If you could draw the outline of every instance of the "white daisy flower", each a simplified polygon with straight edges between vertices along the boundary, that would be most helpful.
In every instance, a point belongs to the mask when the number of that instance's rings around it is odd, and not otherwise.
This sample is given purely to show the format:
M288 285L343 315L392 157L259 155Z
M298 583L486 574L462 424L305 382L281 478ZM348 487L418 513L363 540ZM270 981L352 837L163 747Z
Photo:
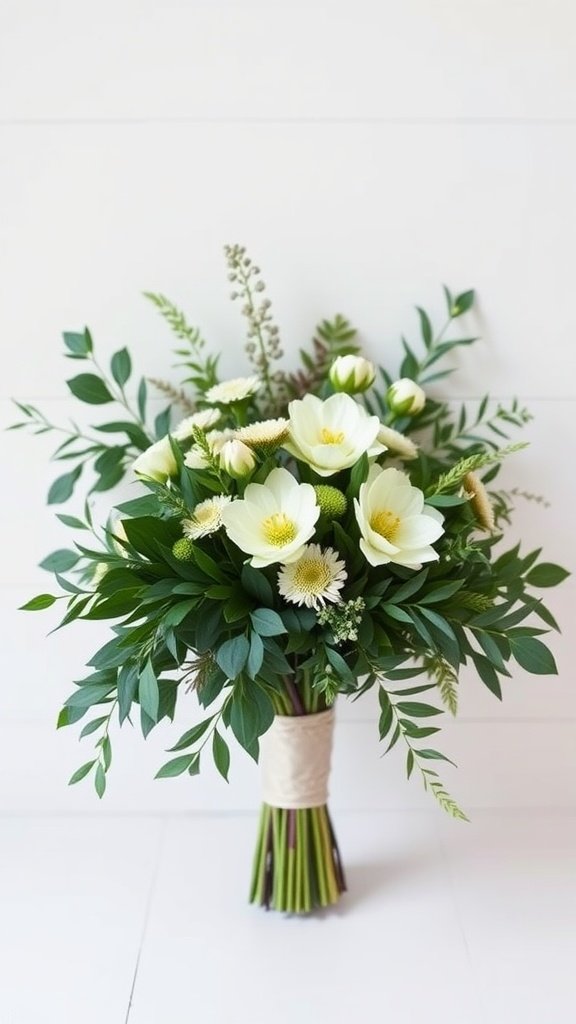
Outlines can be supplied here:
M222 515L225 529L231 540L243 551L252 556L251 564L259 568L275 563L286 563L298 560L304 546L313 534L315 525L320 513L313 487L308 484L300 484L285 468L275 468L268 476L264 484L251 483L246 487L243 498L235 501L224 509Z
M205 394L205 399L211 403L223 405L230 405L244 400L257 393L260 389L260 379L256 376L231 379L215 385L208 390Z
M385 468L375 465L370 470L366 482L361 485L358 499L354 500L356 518L362 535L360 547L368 562L374 566L386 564L390 562L410 568L420 568L422 563L436 560L440 557L431 546L443 533L443 516L437 509L425 505L423 492L411 484L407 474L394 468Z
M196 505L192 512L191 517L182 521L183 535L193 540L213 533L220 529L223 524L222 513L232 500L231 496L219 495L203 501Z
M273 451L286 439L289 429L289 422L285 417L256 422L241 428L236 433L236 437L250 447L258 448Z
M318 475L329 476L341 470L352 467L365 452L372 456L382 453L386 448L376 439L381 425L377 416L370 416L349 394L337 393L324 401L310 394L289 404L290 428L289 435L283 446L296 458L308 464Z
M388 449L391 454L396 455L405 460L410 460L418 457L418 447L412 440L393 428L385 425L381 425L377 437L378 441L382 443Z
M179 441L185 441L193 436L194 428L197 427L203 430L207 430L215 426L217 422L221 419L221 413L219 410L210 408L199 411L182 420L171 433L174 438Z
M322 549L319 544L310 544L305 547L299 559L283 567L278 574L278 588L281 595L286 601L316 609L325 606L326 602L337 603L341 601L340 591L347 577L344 561L339 559L338 553L331 548Z

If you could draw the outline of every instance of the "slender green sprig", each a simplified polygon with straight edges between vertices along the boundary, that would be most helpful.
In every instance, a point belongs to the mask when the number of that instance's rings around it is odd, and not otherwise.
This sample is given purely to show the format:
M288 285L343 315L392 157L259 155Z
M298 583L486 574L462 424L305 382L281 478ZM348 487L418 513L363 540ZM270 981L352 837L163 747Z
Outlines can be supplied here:
M246 351L250 360L261 378L266 396L267 412L272 413L277 411L284 383L284 373L274 372L271 363L283 356L279 335L279 330L270 313L271 303L269 299L258 300L256 295L265 291L266 285L262 279L259 267L255 266L244 247L237 245L227 245L224 250L228 269L228 279L235 287L231 294L233 300L240 299L243 303L241 311L248 323Z
M164 295L160 293L150 292L143 292L144 296L154 305L177 338L187 346L183 348L176 348L174 353L183 359L176 365L185 367L190 373L183 383L192 383L200 396L218 382L217 368L218 362L218 357L203 355L206 344L199 328L190 325L183 311ZM164 382L154 381L156 387ZM178 396L178 400L182 405L182 399Z
M436 481L427 488L426 495L430 497L448 492L458 486L468 474L490 465L501 462L508 455L528 447L526 443L520 442L505 447L494 452L474 453L461 459L450 469L440 475Z

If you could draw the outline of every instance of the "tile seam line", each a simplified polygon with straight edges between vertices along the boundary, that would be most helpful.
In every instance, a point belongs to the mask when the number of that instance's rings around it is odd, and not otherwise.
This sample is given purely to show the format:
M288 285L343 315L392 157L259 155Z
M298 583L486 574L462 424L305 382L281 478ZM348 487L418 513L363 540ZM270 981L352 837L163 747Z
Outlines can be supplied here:
M134 964L124 1024L129 1024L135 994L137 985L141 958L148 929L154 897L156 892L163 855L166 835L169 824L169 820L165 818L161 820L161 827L157 849L146 900L145 910L139 940L137 953Z
M487 126L576 127L576 116L512 116L507 117L489 116L433 116L429 117L393 116L300 116L216 115L212 116L190 115L137 116L122 117L104 116L76 116L0 117L0 127L120 126L175 125L220 125L289 126L356 125L409 126L418 127L429 126Z

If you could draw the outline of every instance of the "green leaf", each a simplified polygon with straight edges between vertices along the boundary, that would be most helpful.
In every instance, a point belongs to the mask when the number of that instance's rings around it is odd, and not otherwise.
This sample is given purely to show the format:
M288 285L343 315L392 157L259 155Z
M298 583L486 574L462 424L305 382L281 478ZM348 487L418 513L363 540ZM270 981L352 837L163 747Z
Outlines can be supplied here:
M85 725L80 734L80 739L93 733L104 724L107 720L109 716L103 716L93 720Z
M138 387L137 400L138 409L141 421L145 421L147 394L147 386L145 378L142 378Z
M226 675L228 679L233 680L239 676L247 662L250 650L250 644L246 636L243 634L232 638L220 646L216 653L216 661L219 666Z
M458 317L468 311L472 306L474 302L475 296L474 290L469 290L456 296L450 313L453 318Z
M80 374L66 382L73 395L80 400L88 404L105 404L114 401L113 397L104 381L95 374L87 373Z
M118 711L120 724L122 724L129 715L132 703L136 695L138 688L138 671L135 664L127 662L120 667L117 678Z
M156 774L155 778L172 778L182 774L190 768L197 756L196 754L185 754L170 760L163 765Z
M557 668L554 657L545 644L534 637L511 637L510 641L512 652L517 662L527 671L533 674L557 674Z
M273 603L273 591L270 583L264 574L247 563L242 567L241 574L241 583L244 590L251 596L264 605L268 606Z
M82 472L82 463L70 472L59 477L53 482L48 492L47 501L48 504L62 503L68 500L73 492L75 484Z
M274 636L287 633L287 630L279 614L271 609L265 608L260 608L250 613L250 616L254 630L262 636Z
M54 604L57 599L55 596L48 594L40 594L30 600L18 609L21 610L42 610L47 608Z
M184 733L173 747L169 748L169 752L175 752L186 748L193 745L204 735L213 719L213 715L192 727Z
M125 347L113 354L111 361L111 372L113 377L117 384L121 387L126 383L130 376L132 367L131 362L131 358L127 348Z
M416 750L415 753L418 757L430 760L440 760L451 764L456 767L455 763L438 751L433 749L425 748L424 749Z
M250 638L250 649L246 666L249 677L255 679L261 669L264 658L264 646L260 635L254 631L251 631Z
M99 763L96 770L94 782L96 793L101 800L106 790L106 777L104 768L101 762Z
M40 567L48 571L58 573L67 572L75 566L79 560L79 555L75 551L64 549L60 549L48 555L40 564Z
M326 645L325 650L328 661L338 676L341 680L350 684L355 684L355 677L350 668L342 656L332 647Z
M90 771L96 762L95 759L84 764L74 772L69 781L68 785L73 785L80 781L87 776Z
M150 659L148 659L139 677L138 691L141 708L155 723L158 719L159 701L159 687L157 678Z
M64 332L63 335L64 344L73 355L77 357L87 357L92 351L92 340L89 332L86 328L83 333L71 332Z
M569 572L559 565L552 563L540 563L528 572L525 578L527 583L535 587L542 588L555 586L563 582L570 574Z
M442 709L437 708L420 702L397 702L396 709L400 712L410 717L429 717L443 713Z
M221 735L215 730L213 736L212 752L215 764L219 772L227 782L230 763L230 754L228 745Z
M422 308L416 306L420 321L421 332L425 347L428 349L431 347L433 339L433 333L431 324L428 316Z
M65 525L70 528L75 529L87 529L89 528L86 523L79 519L75 517L69 515L63 514L56 514L56 517Z

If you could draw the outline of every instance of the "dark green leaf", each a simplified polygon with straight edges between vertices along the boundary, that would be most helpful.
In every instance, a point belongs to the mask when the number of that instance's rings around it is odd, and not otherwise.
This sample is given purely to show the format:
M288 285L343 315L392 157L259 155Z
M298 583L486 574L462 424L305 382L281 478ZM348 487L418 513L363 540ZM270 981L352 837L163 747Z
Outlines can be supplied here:
M138 691L140 704L144 712L155 722L157 721L159 708L159 687L157 678L150 659L148 659L139 677Z
M430 717L436 715L443 714L442 710L427 704L419 702L399 702L395 705L398 711L410 717Z
M250 613L250 616L254 630L262 636L274 636L287 633L287 630L279 614L271 609L267 608L260 608Z
M77 357L87 357L92 351L92 340L89 332L86 328L83 333L71 332L63 332L63 338L64 342L70 353Z
M230 680L236 679L243 669L246 664L250 650L250 644L246 636L243 634L232 638L220 646L216 653L216 662Z
M261 669L264 658L264 646L260 635L254 631L251 631L250 638L250 649L246 666L249 677L255 679Z
M241 582L244 589L251 596L264 605L268 606L273 603L273 593L272 588L268 580L264 574L247 563L242 567L241 574Z
M167 762L160 768L155 777L158 779L163 778L172 778L182 774L190 768L197 756L196 754L185 754L175 758Z
M571 574L559 565L552 563L541 563L530 570L526 576L526 582L535 587L541 588L557 586Z
M75 484L82 472L82 463L72 471L57 478L52 484L48 493L47 500L47 504L62 503L68 500L73 492Z
M99 728L108 720L108 716L103 716L93 720L85 725L80 734L80 739L95 732Z
M204 735L213 719L213 715L192 727L184 733L173 747L169 748L169 752L175 752L184 749L193 745Z
M553 655L545 645L535 637L511 637L510 641L513 655L518 663L527 671L534 674L557 674L557 667Z
M130 376L131 372L131 359L127 348L125 347L113 354L111 361L111 372L113 377L117 384L121 387L126 383Z
M215 730L213 736L212 752L215 764L219 772L227 782L230 763L230 754L228 745L221 735Z
M101 762L97 765L94 782L97 795L101 799L105 793L106 787L106 777L104 768Z
M474 290L469 290L456 296L451 311L451 316L454 318L458 317L470 309L474 302L475 295Z
M88 404L105 404L114 401L113 397L104 381L95 374L85 373L72 378L66 382L73 395L80 400Z

